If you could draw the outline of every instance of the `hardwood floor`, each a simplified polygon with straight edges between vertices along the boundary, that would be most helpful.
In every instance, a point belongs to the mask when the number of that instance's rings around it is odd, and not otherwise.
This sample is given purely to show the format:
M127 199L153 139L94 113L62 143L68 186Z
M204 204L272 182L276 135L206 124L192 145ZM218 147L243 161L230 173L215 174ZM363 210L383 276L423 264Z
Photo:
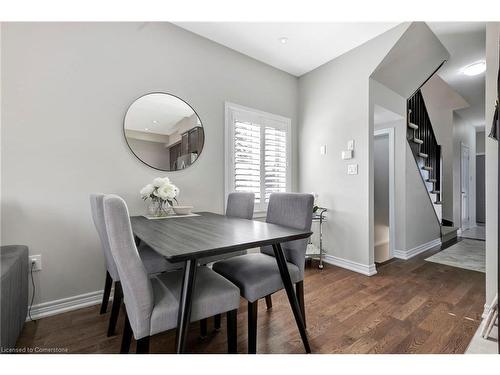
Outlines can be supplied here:
M479 324L485 297L485 274L425 261L427 257L440 250L435 248L407 261L397 260L379 266L377 275L368 277L337 267L328 265L321 271L315 267L306 269L306 276L304 284L308 335L313 353L463 353ZM17 347L66 348L71 353L119 353L124 314L120 314L117 330L118 334L110 338L106 337L109 314L99 315L99 305L27 323L17 343ZM305 353L284 291L273 295L273 308L267 311L265 303L259 303L257 347L257 353ZM220 332L212 332L213 319L209 320L209 335L203 340L199 339L199 323L191 324L187 348L192 353L225 353L227 349L225 316ZM164 333L151 338L151 353L174 353L175 331ZM242 300L238 314L238 351L244 354L247 350L247 303ZM130 350L135 353L135 339Z

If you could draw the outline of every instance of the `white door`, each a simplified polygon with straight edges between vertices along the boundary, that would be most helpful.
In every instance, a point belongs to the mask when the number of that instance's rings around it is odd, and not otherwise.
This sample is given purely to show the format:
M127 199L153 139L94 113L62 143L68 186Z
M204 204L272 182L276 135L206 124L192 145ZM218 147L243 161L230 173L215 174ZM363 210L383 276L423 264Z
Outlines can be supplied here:
M469 152L469 148L462 144L461 147L461 228L466 229L470 227L469 212L469 158L470 160Z

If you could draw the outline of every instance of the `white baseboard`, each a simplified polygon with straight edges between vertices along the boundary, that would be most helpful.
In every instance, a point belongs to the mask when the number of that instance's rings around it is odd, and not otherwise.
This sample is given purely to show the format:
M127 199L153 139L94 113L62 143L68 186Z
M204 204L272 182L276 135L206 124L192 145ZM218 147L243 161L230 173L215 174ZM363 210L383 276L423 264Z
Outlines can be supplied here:
M487 316L490 310L491 306L487 304L484 304L484 309L481 317L483 318L481 319L485 319Z
M441 239L439 238L437 239L436 239L416 247L408 250L394 250L394 257L400 259L407 260L415 256L436 246L441 245Z
M103 290L101 290L92 292L70 297L42 303L33 306L31 310L31 315L34 320L75 310L82 308L100 304L103 296ZM26 321L30 320L28 315ZM114 293L110 293L111 297Z
M375 264L367 265L359 263L342 258L327 254L324 254L324 262L337 266L356 272L360 273L367 276L371 276L377 273L376 269Z

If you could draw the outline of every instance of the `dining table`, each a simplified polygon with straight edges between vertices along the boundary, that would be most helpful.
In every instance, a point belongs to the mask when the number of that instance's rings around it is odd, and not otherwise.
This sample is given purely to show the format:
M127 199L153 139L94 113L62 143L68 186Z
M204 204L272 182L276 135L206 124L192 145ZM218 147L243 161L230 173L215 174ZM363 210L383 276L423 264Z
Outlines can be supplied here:
M287 266L286 256L281 244L286 242L308 238L313 234L310 230L302 230L256 220L250 220L231 217L209 212L199 212L191 215L170 216L159 219L153 219L143 216L131 216L131 224L136 243L143 242L172 263L178 263L184 267L183 278L179 301L176 342L176 352L181 354L185 352L197 267L201 258L225 254L269 245L273 247L275 257L285 290L306 352L311 352L306 332L304 320Z

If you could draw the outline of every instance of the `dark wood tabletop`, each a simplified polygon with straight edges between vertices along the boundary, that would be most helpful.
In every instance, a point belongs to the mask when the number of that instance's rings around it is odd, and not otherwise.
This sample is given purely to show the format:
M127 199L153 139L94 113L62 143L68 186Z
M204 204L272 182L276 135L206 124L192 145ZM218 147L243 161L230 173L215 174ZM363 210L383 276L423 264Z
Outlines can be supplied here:
M181 217L150 220L142 216L131 216L131 224L134 235L166 258L171 262L178 262L252 248L306 238L310 236L312 232L282 226L259 221L234 218L207 212L200 212L198 216Z

